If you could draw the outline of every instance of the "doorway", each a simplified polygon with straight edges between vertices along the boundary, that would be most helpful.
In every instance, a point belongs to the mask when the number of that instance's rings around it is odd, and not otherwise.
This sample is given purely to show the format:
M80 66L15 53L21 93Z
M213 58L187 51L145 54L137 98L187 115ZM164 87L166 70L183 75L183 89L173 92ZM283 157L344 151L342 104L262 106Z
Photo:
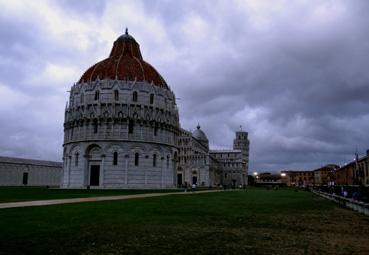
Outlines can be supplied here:
M99 186L100 172L100 165L91 165L90 174L90 186Z
M182 173L178 173L177 176L177 184L179 187L182 186Z
M197 184L197 176L193 176L192 179L192 184Z
M28 183L28 174L29 173L25 172L23 174L23 180L22 181L23 185L27 185Z
M232 182L232 188L235 188L236 186L236 180L233 179Z

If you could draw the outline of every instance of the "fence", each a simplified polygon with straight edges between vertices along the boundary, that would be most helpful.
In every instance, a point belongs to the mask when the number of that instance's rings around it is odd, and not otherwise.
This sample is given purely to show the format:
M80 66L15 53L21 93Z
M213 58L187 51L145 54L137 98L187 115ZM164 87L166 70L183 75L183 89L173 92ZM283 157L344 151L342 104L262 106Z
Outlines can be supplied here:
M335 202L339 204L341 207L350 208L355 211L356 211L367 216L369 216L369 203L365 203L361 201L358 201L353 199L347 198L333 194L331 194L316 190L312 190L312 192L320 196Z

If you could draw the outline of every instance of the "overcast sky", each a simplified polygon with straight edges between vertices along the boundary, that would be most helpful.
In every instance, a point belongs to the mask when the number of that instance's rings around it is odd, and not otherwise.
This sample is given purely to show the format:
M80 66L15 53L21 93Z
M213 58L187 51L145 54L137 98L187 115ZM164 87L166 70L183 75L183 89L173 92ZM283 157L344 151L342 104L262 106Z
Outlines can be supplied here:
M201 1L197 0L179 1L164 0L160 1L96 1L90 0L30 1L0 0L0 155L62 161L62 152L64 109L69 96L67 92L89 66L107 57L114 41L128 27L130 33L139 42L144 59L150 63L160 72L179 99L180 120L182 127L193 130L199 122L209 139L211 147L218 149L231 147L235 132L240 127L249 132L250 146L250 171L272 171L288 169L313 169L328 163L342 164L353 159L356 148L362 156L369 147L369 1L343 0L299 0Z

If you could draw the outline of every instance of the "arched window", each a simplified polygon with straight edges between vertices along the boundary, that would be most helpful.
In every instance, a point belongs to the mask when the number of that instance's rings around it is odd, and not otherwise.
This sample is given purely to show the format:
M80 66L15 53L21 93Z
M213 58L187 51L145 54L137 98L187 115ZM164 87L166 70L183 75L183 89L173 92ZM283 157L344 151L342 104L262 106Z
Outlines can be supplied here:
M118 152L114 152L113 155L113 165L117 165L118 163Z
M175 152L174 155L174 159L176 162L177 158L177 152Z
M153 167L156 167L156 162L157 156L155 153L153 156Z
M154 102L154 94L150 94L150 104L153 104Z
M157 136L158 126L157 122L156 124L155 122L154 129L154 136Z
M77 152L76 151L75 158L75 166L78 166L79 157L79 153Z
M135 153L135 166L138 166L139 164L139 153Z
M98 89L95 93L95 100L99 100L99 95L100 93Z
M132 134L134 130L134 120L129 120L128 131L129 134Z
M98 131L98 126L97 119L96 121L95 119L93 123L94 133L97 133Z
M83 104L84 102L84 95L85 94L81 93L80 98L80 103Z
M119 91L118 90L114 90L114 97L115 101L118 101L119 99Z
M133 99L132 97L133 102L137 102L138 98L138 94L135 90L133 93Z
M167 155L167 168L169 168L170 157L171 156Z

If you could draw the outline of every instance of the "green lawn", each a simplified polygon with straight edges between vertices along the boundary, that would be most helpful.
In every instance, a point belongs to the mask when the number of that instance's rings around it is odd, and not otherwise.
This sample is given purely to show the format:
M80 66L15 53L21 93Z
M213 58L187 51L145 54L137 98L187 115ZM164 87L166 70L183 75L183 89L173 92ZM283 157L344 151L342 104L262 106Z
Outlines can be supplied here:
M183 191L178 189L168 190L126 190L122 189L116 190L105 190L89 189L91 190L83 189L63 189L40 187L0 187L0 203L7 202L27 201L34 200L60 199L67 198L76 198L89 197L102 196L123 195L138 194L145 193L168 192Z
M289 189L267 190L261 188L244 191L233 191L188 195L180 195L120 201L101 202L9 209L0 209L0 254L284 254L369 254L369 219L350 210L339 208L333 203L304 191L295 192Z

